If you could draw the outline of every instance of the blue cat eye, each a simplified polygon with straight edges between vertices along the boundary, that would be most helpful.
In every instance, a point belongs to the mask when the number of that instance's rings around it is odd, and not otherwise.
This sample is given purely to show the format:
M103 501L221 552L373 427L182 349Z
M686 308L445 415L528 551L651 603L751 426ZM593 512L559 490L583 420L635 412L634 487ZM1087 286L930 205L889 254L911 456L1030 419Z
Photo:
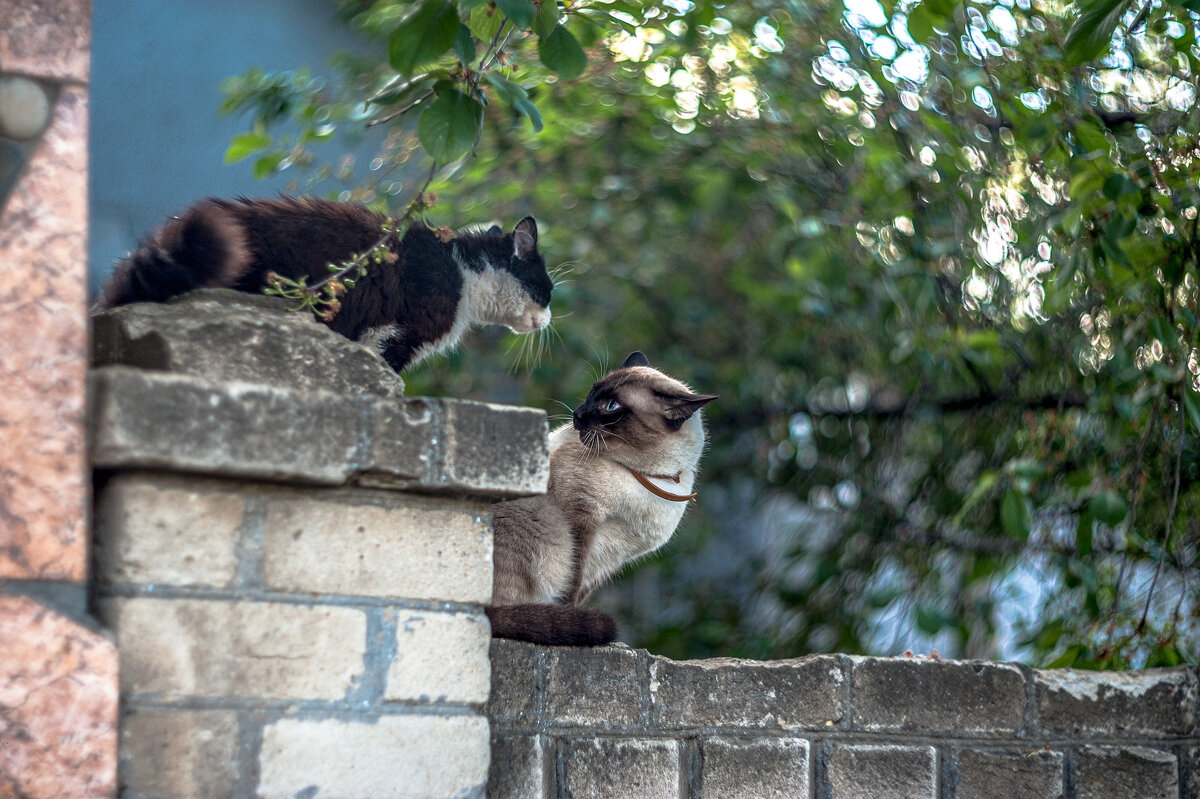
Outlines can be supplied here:
M621 409L620 403L614 399L611 399L602 406L602 411L609 413L613 413Z

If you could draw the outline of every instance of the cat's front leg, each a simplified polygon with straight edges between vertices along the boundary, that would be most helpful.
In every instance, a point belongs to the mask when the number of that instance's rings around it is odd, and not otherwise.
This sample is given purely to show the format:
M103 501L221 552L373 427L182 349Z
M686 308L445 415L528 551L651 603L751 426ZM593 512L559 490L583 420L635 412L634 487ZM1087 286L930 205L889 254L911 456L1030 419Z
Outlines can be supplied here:
M384 345L381 351L381 355L390 366L399 374L409 365L413 362L417 352L417 347L405 337L401 335L390 338Z

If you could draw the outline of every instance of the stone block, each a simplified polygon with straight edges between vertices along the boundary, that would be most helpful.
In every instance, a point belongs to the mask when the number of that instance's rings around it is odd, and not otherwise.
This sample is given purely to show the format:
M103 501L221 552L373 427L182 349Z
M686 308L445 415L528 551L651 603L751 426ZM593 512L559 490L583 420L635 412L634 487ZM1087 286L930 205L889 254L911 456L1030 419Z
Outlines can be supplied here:
M701 748L703 761L699 799L790 799L809 796L809 745L807 740L786 738L761 738L748 740L730 739L710 739L703 742Z
M538 664L542 648L532 644L504 639L491 639L489 656L491 665L491 691L486 709L487 714L494 728L532 729L539 721L538 710L543 689L538 672Z
M560 794L577 799L677 799L685 794L680 742L672 740L648 740L595 738L578 740L564 740L559 743L564 764L563 784L559 786Z
M358 416L341 395L315 391L307 392L242 383L212 384L193 376L143 371L121 366L93 370L93 464L98 467L163 467L182 471L321 484L343 484L354 471L352 466L358 447Z
M361 400L365 408L365 428L363 438L367 445L360 464L361 472L356 481L363 486L387 488L404 488L416 485L433 483L440 452L439 440L441 425L440 407L438 401L425 398L402 399L365 397Z
M442 400L443 428L445 438L441 480L444 488L484 489L498 496L513 497L545 493L549 478L548 426L546 414L540 410L460 400Z
M311 497L282 492L268 498L264 534L264 583L268 588L284 591L417 599L433 599L483 604L491 600L492 582L490 512L487 506L478 502L394 495L377 497L371 505L363 498L336 496Z
M121 686L123 695L159 694L165 702L190 697L239 697L259 699L343 699L355 678L362 673L366 638L366 620L364 612L344 607L306 606L273 602L230 602L191 599L113 598L101 602L101 615L115 631L122 657Z
M374 350L330 330L309 312L288 312L286 300L225 289L202 289L176 298L169 303L138 303L109 310L93 317L93 358L95 366L126 365L151 370L199 376L216 383L240 382L308 391L317 390L349 396L366 393L387 397L401 397L404 383Z
M655 723L666 728L693 727L745 727L771 729L829 728L842 718L841 697L844 676L837 656L810 656L798 659L764 662L730 659L676 661L655 657L650 660L650 702Z
M490 630L485 617L480 614L398 610L395 655L389 668L384 700L483 704L488 698L490 678L489 650Z
M548 725L596 727L600 730L629 728L639 724L645 707L637 652L626 647L609 646L596 648L555 648L549 650L549 662L546 670L544 722Z
M0 0L0 18L5 22L0 28L0 65L6 71L79 82L88 82L91 34L91 3L87 0Z
M1078 755L1076 763L1076 799L1114 799L1120 797L1143 799L1177 799L1179 793L1177 760L1173 754L1165 751L1140 747L1119 748L1111 747L1085 747Z
M236 550L244 518L245 504L241 496L228 489L228 485L203 481L185 481L141 475L121 475L108 482L97 497L96 504L93 554L98 582L112 584L124 583L222 587L232 582L236 571Z
M87 578L88 504L90 486L85 425L86 370L87 152L88 101L85 87L65 86L60 88L50 127L40 137L6 202L0 196L0 263L10 266L0 270L0 339L6 344L0 368L5 397L0 404L0 565L0 579L84 582ZM63 27L64 40L55 40L59 14L77 21L87 33L87 2L31 2L0 0L0 65L5 71L37 74L70 48L74 22ZM21 70L27 45L40 52ZM33 41L56 42L53 49L43 53Z
M969 661L853 657L851 682L852 723L857 727L872 732L924 731L966 733L1014 733L1023 726L1026 700L1024 675L1019 667L1010 664Z
M1196 670L1184 667L1121 672L1098 672L1066 669L1034 672L1039 726L1045 732L1092 736L1119 735L1190 735L1196 730L1199 702Z
M552 799L552 786L554 770L553 758L547 756L547 745L542 736L512 736L493 733L491 740L491 755L487 791L488 799Z
M126 793L144 797L170 797L174 799L226 799L234 795L238 776L239 723L233 711L135 711L125 714L121 726L121 787Z
M1063 757L1060 752L1038 749L1033 751L1010 751L966 750L959 753L956 760L958 783L954 799L1060 799L1063 795Z
M115 794L117 770L117 649L107 638L85 628L29 598L21 596L0 596L0 795L7 797L101 797Z
M464 799L484 799L489 766L489 736L486 718L471 716L451 716L416 715L410 716L384 716L368 724L338 720L280 720L264 728L260 759L260 780L256 796L265 799L293 799L298 796L334 796L340 799L426 799L430 797L460 797Z
M936 758L933 747L925 746L915 747L880 745L836 745L829 759L828 775L832 790L831 799L934 799L938 796Z

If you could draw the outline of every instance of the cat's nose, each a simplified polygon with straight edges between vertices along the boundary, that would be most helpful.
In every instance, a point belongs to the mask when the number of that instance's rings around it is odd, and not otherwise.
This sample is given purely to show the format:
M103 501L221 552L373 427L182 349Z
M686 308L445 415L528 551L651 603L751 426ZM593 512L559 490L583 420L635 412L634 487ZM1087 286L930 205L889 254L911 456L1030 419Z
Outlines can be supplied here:
M583 416L580 409L576 409L573 413L572 417L573 419L573 427L577 430L581 431L584 429Z

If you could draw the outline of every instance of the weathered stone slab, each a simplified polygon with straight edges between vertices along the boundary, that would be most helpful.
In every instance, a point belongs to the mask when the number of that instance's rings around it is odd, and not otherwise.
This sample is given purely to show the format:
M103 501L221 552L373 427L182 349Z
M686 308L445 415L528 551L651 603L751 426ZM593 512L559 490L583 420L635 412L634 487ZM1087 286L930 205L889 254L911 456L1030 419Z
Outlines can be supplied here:
M368 504L360 498L310 497L281 493L268 498L264 536L264 583L269 588L286 591L417 599L434 599L484 604L490 601L492 588L490 512L484 503L430 498L408 495L382 498L377 504Z
M230 490L228 484L135 474L117 476L106 484L97 497L93 553L98 582L112 584L127 583L222 587L233 581L236 571L236 550L244 518L245 504L242 496Z
M1019 667L1009 664L987 662L853 657L851 682L852 724L864 730L878 732L920 731L970 733L1014 733L1024 725L1025 678Z
M489 737L487 721L480 716L384 716L368 724L333 720L284 720L267 725L263 733L260 761L261 776L256 796L266 799L293 799L298 796L335 796L341 799L426 799L430 797L458 797L462 799L484 799L488 772Z
M959 753L956 760L958 780L955 799L1061 799L1063 792L1063 757L1060 752L1039 749L1032 751L1008 751L966 750Z
M588 726L602 729L620 729L632 727L641 719L644 707L638 653L626 647L609 646L596 648L552 648L546 673L545 704L543 720L547 725Z
M319 606L312 607L270 602L229 602L186 599L114 598L101 602L101 615L115 631L122 656L121 687L123 695L153 694L169 702L188 697L243 697L263 699L343 699L356 676L362 673L366 641L366 620L363 611L341 607Z
M0 568L0 579L85 581L87 572L87 512L89 485L84 424L86 352L87 94L82 87L68 86L60 89L50 127L42 135L6 204L0 196L0 272L0 337L5 347L0 369L5 394L0 406ZM0 1L0 69L17 72L25 63L33 75L53 67L60 54L70 52L72 32L88 32L87 3ZM86 67L87 51L73 53ZM53 50L41 49L53 41Z
M426 702L483 703L489 698L490 666L488 655L490 632L486 619L481 613L474 614L400 610L397 618L396 651L388 671L384 700L404 700Z
M0 67L6 71L86 83L89 77L91 30L91 3L87 0L0 0L0 19L5 21L0 27ZM86 171L80 177L86 178Z
M515 496L545 493L549 479L548 425L545 413L539 410L459 400L443 402L445 446L441 477L444 487L495 491L496 495Z
M365 393L398 399L403 393L403 381L374 350L330 330L310 313L287 311L287 300L225 289L205 289L185 294L168 303L138 303L109 310L93 317L93 360L95 366L126 365L151 370L199 376L216 383L239 382L309 391L318 390L349 396Z
M1186 667L1122 672L1097 672L1066 669L1034 672L1039 725L1043 731L1076 735L1191 735L1196 729L1200 703L1196 670Z
M121 758L120 779L122 790L139 796L184 797L191 799L225 799L235 795L238 772L239 724L233 711L201 711L135 710L124 715L121 724Z
M110 796L115 793L117 768L117 649L110 641L24 596L0 596L0 795L19 797L73 797Z
M1174 755L1165 751L1139 747L1120 748L1110 747L1086 747L1078 755L1076 766L1076 799L1113 799L1117 797L1136 797L1140 799L1176 799L1178 795L1178 765Z
M538 722L538 708L543 689L537 672L539 655L544 649L532 644L504 639L492 639L489 654L491 665L491 691L486 709L487 714L493 726L532 729Z
M598 739L562 741L560 745L565 764L563 785L559 785L561 794L578 799L677 799L684 794L680 745L677 740Z
M832 790L831 799L934 799L938 796L935 752L933 747L915 747L880 745L834 746L828 765L828 775Z
M803 739L781 738L762 738L749 740L729 739L711 739L703 741L701 748L703 761L700 799L786 799L809 796L809 742Z
M491 760L488 780L487 793L488 799L551 799L554 767L552 758L547 756L547 745L542 736L513 736L493 734L491 740Z
M841 695L844 678L837 656L810 656L801 659L764 662L730 659L678 661L655 657L650 660L650 699L654 723L666 728L718 726L787 729L815 728L825 729L837 723L842 718Z

